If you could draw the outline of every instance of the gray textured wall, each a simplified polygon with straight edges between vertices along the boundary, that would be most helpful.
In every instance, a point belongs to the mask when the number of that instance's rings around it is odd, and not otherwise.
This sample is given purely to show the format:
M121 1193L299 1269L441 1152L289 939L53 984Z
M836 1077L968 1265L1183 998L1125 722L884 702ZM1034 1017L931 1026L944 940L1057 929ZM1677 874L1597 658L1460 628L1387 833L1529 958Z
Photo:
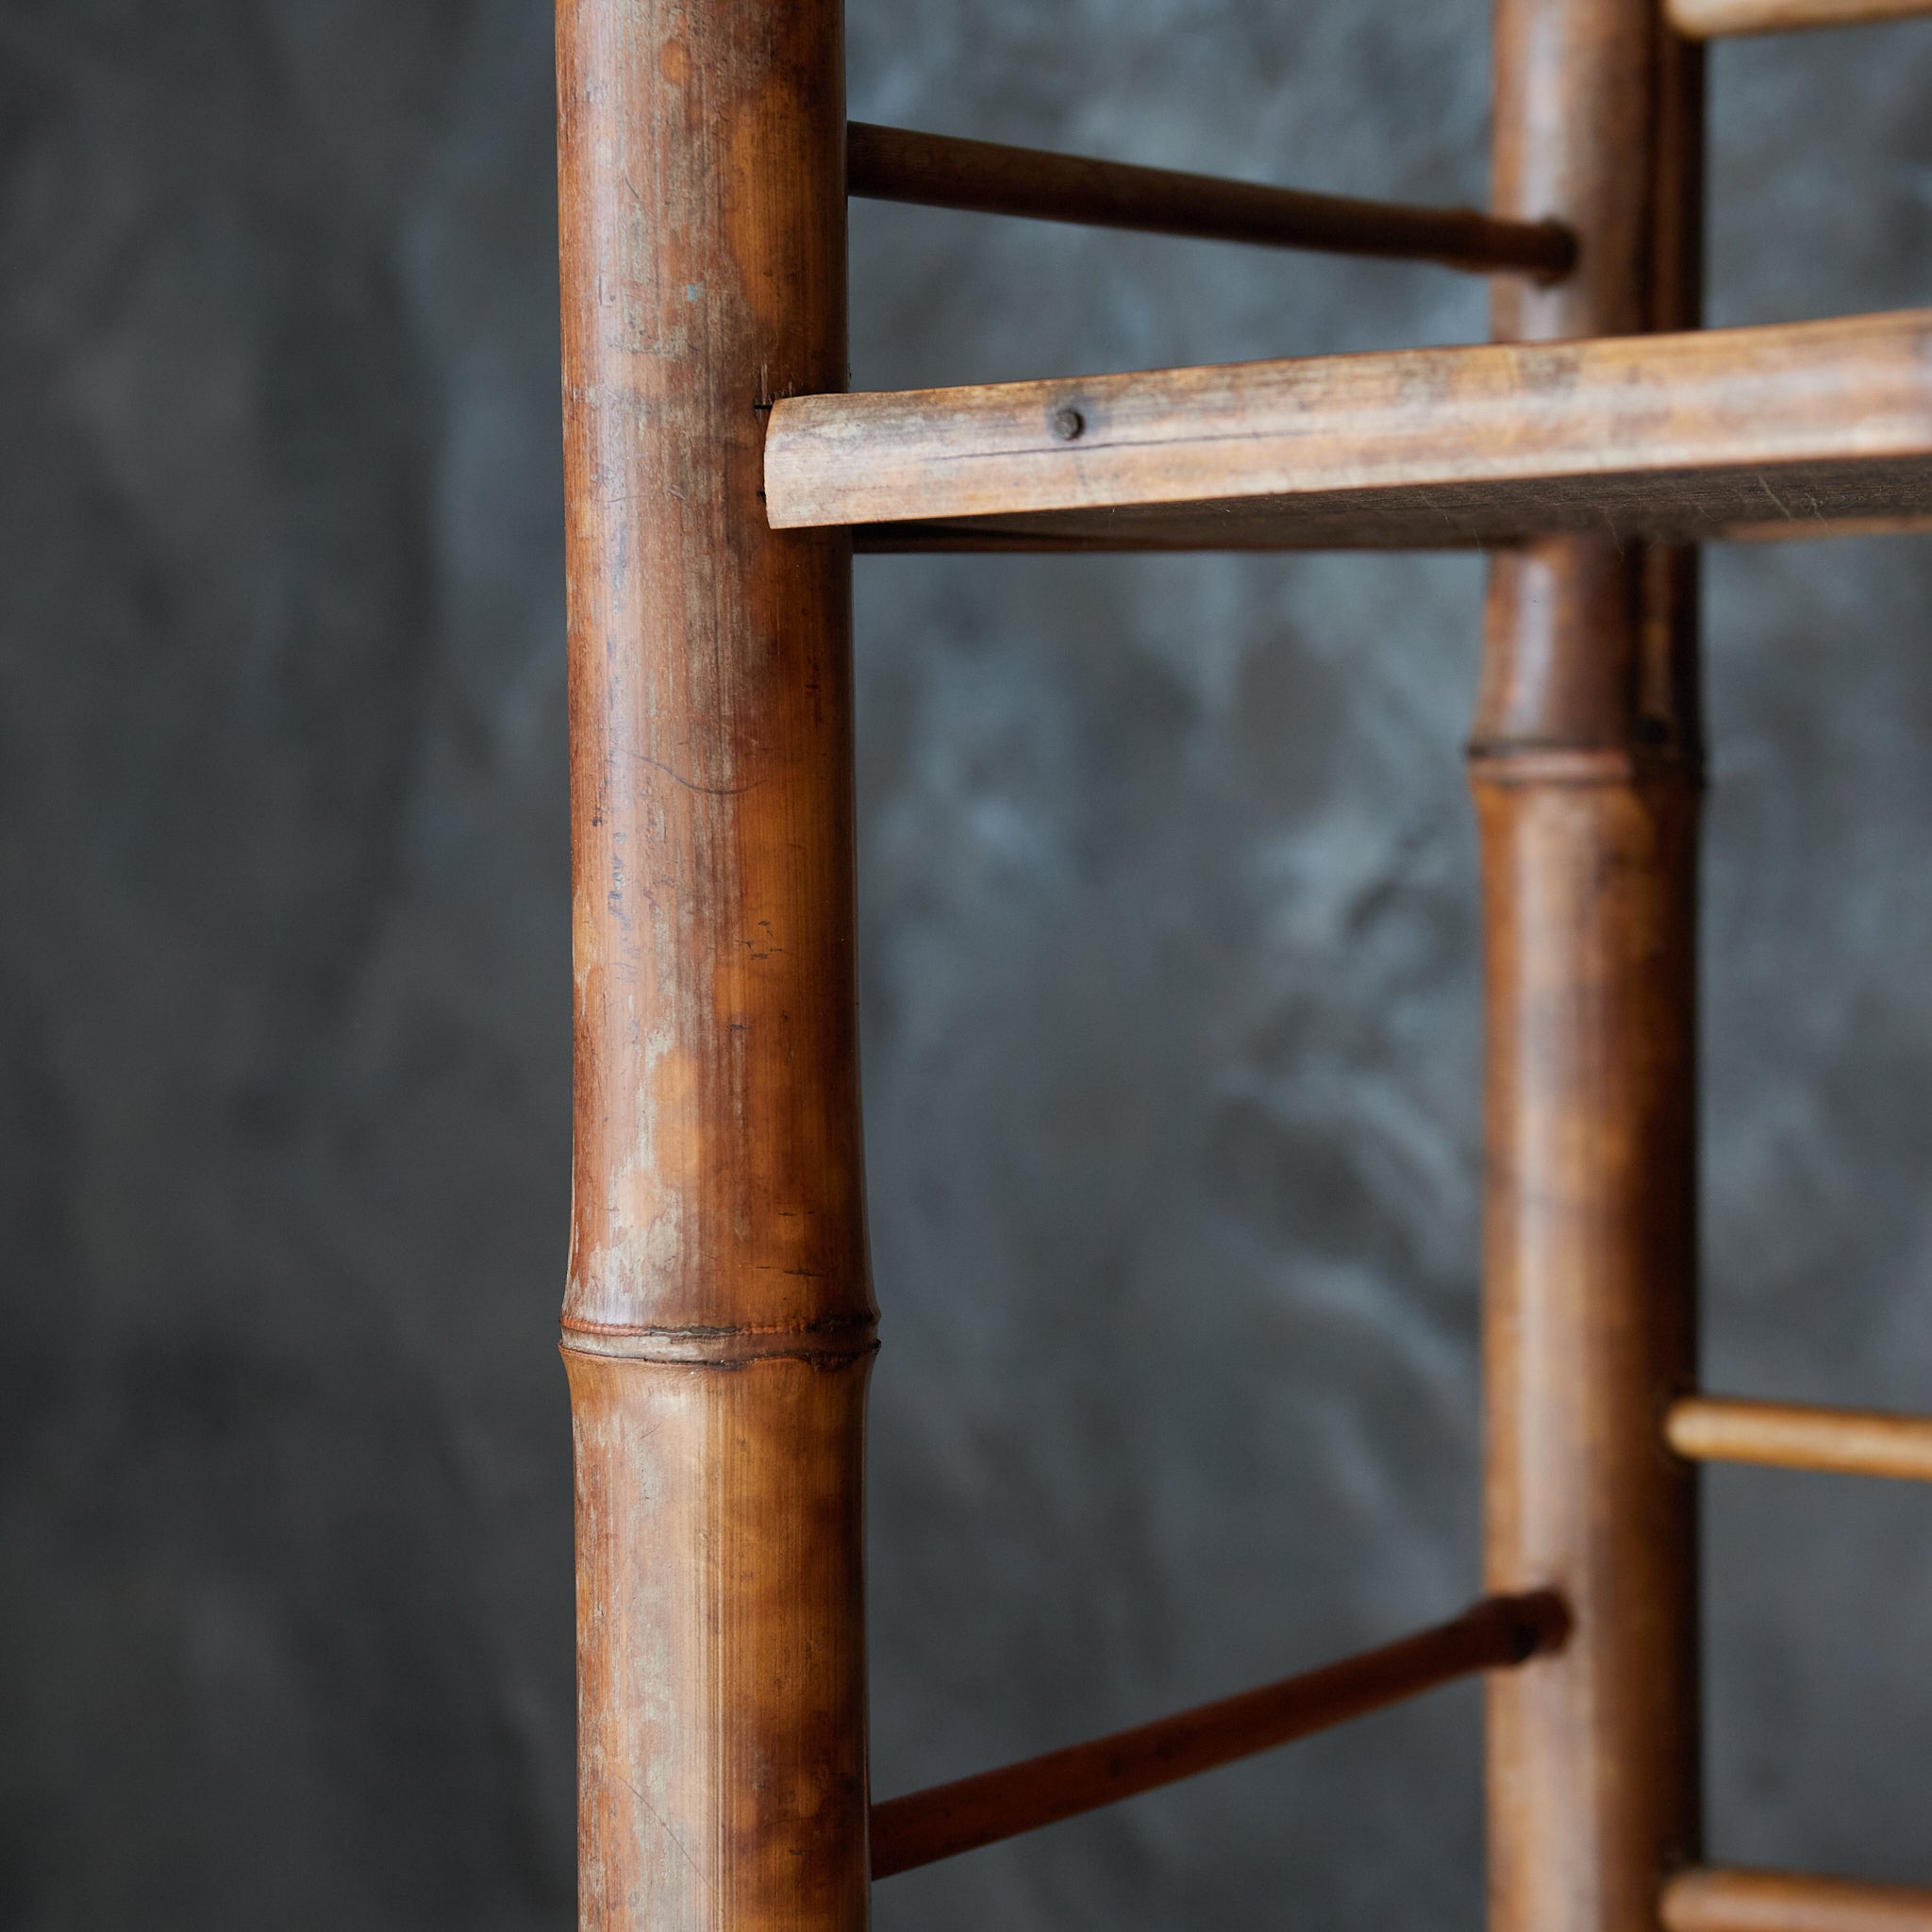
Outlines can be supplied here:
M568 1000L549 18L541 0L0 0L0 1927L560 1928L571 1920L571 1665L566 1405L551 1345L565 1233ZM868 560L859 586L865 1056L883 1354L874 1386L874 1762L885 1794L1271 1674L1450 1610L1475 1588L1476 924L1457 748L1472 696L1479 572L1465 559ZM1724 553L1710 567L1715 763L1708 904L1708 1357L1721 1387L1932 1407L1932 547L1905 541ZM1487 84L1481 0L850 0L856 114L1374 193L1479 197ZM1712 1482L1708 1566L1713 1843L1724 1856L1930 1879L1932 1498L1744 1474ZM1476 1706L1458 1691L1269 1760L880 1889L885 1928L1469 1927L1479 1903ZM1482 291L1452 276L860 208L855 226L856 378L891 385L1476 338ZM1932 25L1724 49L1715 63L1714 320L1769 320L1932 299Z

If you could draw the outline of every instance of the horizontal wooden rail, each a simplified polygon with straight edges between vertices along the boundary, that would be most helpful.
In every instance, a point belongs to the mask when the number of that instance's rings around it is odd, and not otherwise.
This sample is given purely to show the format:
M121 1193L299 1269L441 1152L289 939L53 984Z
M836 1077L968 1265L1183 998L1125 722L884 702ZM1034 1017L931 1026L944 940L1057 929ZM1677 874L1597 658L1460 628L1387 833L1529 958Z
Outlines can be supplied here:
M848 128L848 191L854 196L1058 222L1361 257L1424 260L1475 274L1515 270L1552 279L1565 275L1575 260L1574 240L1559 223L1502 221L1467 208L1444 208L1338 196L856 123Z
M1665 1434L1672 1448L1688 1459L1734 1462L1867 1476L1932 1481L1932 1420L1894 1414L1697 1396L1678 1399L1666 1414Z
M1568 1618L1556 1596L1538 1594L1486 1599L1455 1620L1395 1642L1277 1683L1109 1736L874 1806L871 1829L873 1875L878 1879L1044 1826L1326 1729L1469 1674L1517 1664L1561 1644Z
M1427 349L907 392L808 395L779 401L769 415L765 472L770 520L776 526L909 524L998 533L1030 545L1069 540L1122 548L1407 548L1504 541L1557 528L1698 540L1761 524L1932 514L1932 309L1821 323L1586 341Z
M1843 26L1932 14L1932 0L1669 0L1667 12L1677 31L1696 40L1792 30Z
M1669 1882L1663 1893L1661 1918L1665 1932L1932 1932L1932 1890L1781 1873L1703 1869L1682 1873Z

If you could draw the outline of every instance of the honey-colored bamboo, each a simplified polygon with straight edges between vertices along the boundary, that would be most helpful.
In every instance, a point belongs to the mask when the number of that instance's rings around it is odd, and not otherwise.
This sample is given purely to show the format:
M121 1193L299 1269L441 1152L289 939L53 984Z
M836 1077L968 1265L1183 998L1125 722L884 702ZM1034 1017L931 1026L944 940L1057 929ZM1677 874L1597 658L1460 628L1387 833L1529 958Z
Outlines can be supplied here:
M1666 1932L1932 1932L1932 1890L1784 1873L1701 1869L1679 1874L1665 1886L1660 1917Z
M846 351L841 18L834 0L561 0L558 12L575 991L575 1208L562 1336L575 1423L578 1577L580 1924L611 1932L860 1932L868 1907L861 1500L863 1402L874 1324L864 1243L855 1044L849 540L841 532L773 533L759 501L763 413L772 397L840 385Z
M874 1877L891 1875L1051 1824L1343 1724L1470 1674L1521 1664L1538 1652L1559 1647L1567 1628L1563 1608L1553 1596L1486 1599L1446 1624L1332 1664L1161 1720L878 1805L871 1817Z
M1669 18L1678 32L1699 40L1804 29L1849 26L1932 14L1932 0L1668 0Z
M854 196L1000 215L1351 256L1426 261L1470 273L1515 271L1554 277L1566 274L1575 258L1574 241L1558 223L1506 223L1467 208L1444 208L1324 194L854 122L849 129L848 179Z
M1692 558L1578 536L1542 540L1491 565L1485 659L1470 762L1483 857L1487 1040L1485 1251L1486 1583L1492 1591L1555 1589L1574 1619L1564 1651L1488 1682L1490 1932L1653 1932L1663 1874L1696 1857L1698 1839L1693 1486L1689 1470L1657 1452L1661 1400L1693 1379L1695 1254L1695 852L1700 765ZM1627 334L1696 322L1700 75L1693 52L1666 34L1655 0L1500 0L1496 9L1495 208L1506 216L1564 219L1582 244L1577 272L1556 290L1497 284L1494 332L1507 341Z
M1697 1396L1679 1399L1665 1417L1665 1437L1673 1450L1689 1460L1724 1461L1807 1471L1932 1482L1932 1419L1886 1413Z

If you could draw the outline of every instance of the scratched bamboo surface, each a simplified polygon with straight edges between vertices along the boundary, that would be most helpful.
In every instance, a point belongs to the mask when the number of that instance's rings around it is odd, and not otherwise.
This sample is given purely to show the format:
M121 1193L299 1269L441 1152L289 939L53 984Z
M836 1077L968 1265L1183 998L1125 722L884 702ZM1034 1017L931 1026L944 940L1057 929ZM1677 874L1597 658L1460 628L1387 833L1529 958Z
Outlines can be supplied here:
M558 14L575 1008L574 1207L563 1323L576 1463L580 1924L602 1932L859 1932L868 1913L862 1488L864 1400L874 1323L866 1259L857 1083L849 541L840 533L773 534L758 499L764 409L771 396L841 382L846 359L842 23L832 0L807 0L750 14L731 0L565 0Z

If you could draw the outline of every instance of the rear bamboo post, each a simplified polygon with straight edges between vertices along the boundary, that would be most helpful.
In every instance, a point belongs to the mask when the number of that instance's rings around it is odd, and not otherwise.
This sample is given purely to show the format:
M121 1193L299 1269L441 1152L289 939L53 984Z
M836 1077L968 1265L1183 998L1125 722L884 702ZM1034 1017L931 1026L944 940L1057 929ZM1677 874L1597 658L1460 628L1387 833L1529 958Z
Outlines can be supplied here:
M1491 1932L1654 1932L1665 1873L1695 1857L1698 1839L1693 1482L1657 1441L1661 1407L1692 1379L1694 1346L1694 892L1699 773L1693 571L1690 557L1574 536L1541 541L1493 564L1472 766L1485 874L1488 1167L1485 1202L1486 1572L1491 1591L1557 1589L1574 1619L1564 1651L1489 1681ZM1666 35L1655 0L1500 0L1496 10L1495 211L1506 218L1564 220L1580 238L1578 270L1556 289L1497 284L1494 332L1507 340L1624 333L1695 321L1698 69L1693 52Z
M768 530L759 493L763 414L775 395L839 389L845 378L844 122L837 0L558 0L558 95L570 629L576 1081L573 1232L562 1336L575 1419L578 1560L580 1924L603 1932L857 1932L868 1904L861 1545L862 1415L874 1323L864 1243L855 1045L848 536Z

